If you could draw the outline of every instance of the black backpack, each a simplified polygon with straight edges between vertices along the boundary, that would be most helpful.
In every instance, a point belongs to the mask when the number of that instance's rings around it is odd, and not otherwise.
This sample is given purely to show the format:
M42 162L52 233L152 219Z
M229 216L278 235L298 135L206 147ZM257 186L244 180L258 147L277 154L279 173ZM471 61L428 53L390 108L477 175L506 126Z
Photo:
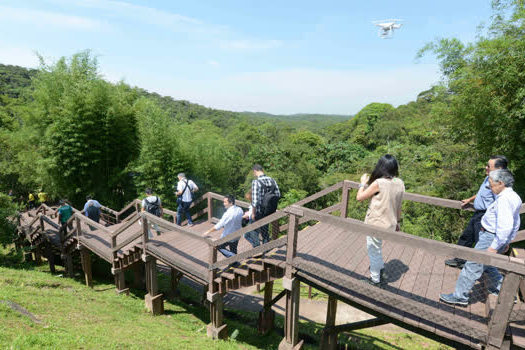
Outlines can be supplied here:
M271 179L271 185L269 186L265 185L261 180L259 183L262 187L264 189L264 193L262 197L260 209L260 214L265 217L276 212L278 204L280 197L276 193L276 185L275 180Z
M90 205L87 209L87 217L94 221L98 223L100 219L100 209L94 205Z
M157 196L155 202L150 202L146 199L145 201L146 203L146 211L156 216L160 217L161 215L161 213L159 199Z

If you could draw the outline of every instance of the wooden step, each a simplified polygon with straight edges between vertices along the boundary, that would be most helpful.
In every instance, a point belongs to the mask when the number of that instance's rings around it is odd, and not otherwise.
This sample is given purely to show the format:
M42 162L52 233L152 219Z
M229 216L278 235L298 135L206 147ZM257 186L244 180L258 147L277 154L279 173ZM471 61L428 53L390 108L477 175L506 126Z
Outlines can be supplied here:
M521 324L511 323L509 326L510 328L512 343L515 347L517 347L525 349L525 324Z
M240 268L233 268L233 272L236 274L243 275L241 276L247 277L249 274L250 273L248 268L238 267Z
M246 265L249 269L260 272L264 271L265 268L264 267L262 263L247 263Z

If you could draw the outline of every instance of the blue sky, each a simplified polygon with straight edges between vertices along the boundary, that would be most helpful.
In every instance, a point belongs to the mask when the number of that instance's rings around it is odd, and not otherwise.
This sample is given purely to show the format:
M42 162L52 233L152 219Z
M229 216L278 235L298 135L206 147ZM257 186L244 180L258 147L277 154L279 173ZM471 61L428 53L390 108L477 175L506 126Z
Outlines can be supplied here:
M398 105L414 100L418 93L438 82L440 77L435 59L430 56L416 62L415 55L424 44L438 37L456 37L467 42L475 39L477 26L490 18L490 0L462 0L418 1L414 0L324 1L258 1L200 0L196 1L16 0L0 0L0 63L37 67L36 51L50 61L88 48L98 57L101 73L110 81L122 80L151 91L215 108L237 111L255 111L286 114L306 113L353 114L370 102L385 102ZM404 20L404 26L389 40L380 39L371 21L397 17Z

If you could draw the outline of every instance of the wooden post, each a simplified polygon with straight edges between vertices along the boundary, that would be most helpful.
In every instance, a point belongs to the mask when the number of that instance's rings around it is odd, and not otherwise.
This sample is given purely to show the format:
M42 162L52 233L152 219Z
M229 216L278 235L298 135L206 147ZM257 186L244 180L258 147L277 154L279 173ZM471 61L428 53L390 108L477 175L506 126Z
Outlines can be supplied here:
M65 263L66 272L69 278L70 277L74 277L74 271L72 254L70 253L66 253L62 255Z
M91 288L93 287L92 276L92 267L91 256L89 250L83 246L81 246L80 249L81 264L84 272L86 285Z
M297 246L299 216L302 216L302 211L296 209L292 207L289 211L289 222L287 246L285 275L283 279L283 286L286 290L286 301L284 338L279 345L279 350L288 350L295 349L300 346L298 337L299 315L300 293L300 283L293 275L293 260L296 254Z
M147 309L154 315L159 315L164 312L163 295L159 293L158 288L158 284L156 263L156 259L151 256L146 256L145 266L146 288L148 292L145 297L145 304Z
M274 326L275 312L271 308L271 304L273 296L273 290L274 282L270 281L265 283L264 290L264 302L263 309L259 312L258 325L257 329L259 334L266 334L272 330Z
M182 273L177 270L173 268L171 268L171 291L175 294L173 295L178 295L178 287L180 280L183 276L183 273Z
M213 209L212 204L212 200L211 193L208 193L207 196L208 215L208 223L212 223Z
M345 180L344 182L343 180L342 195L341 206L340 215L342 218L346 218L347 217L348 203L349 191L349 187Z
M271 223L272 231L272 240L274 240L278 238L279 232L279 220L276 220Z
M210 323L207 327L207 335L213 339L226 339L228 335L227 328L227 324L223 324L223 300L222 295L218 292L218 287L214 280L217 276L216 269L209 269L209 283L207 295L207 299L210 304ZM210 268L217 260L217 248L211 245L209 247L209 262Z
M45 246L46 257L47 259L49 264L50 272L52 273L56 273L55 264L55 256L50 243L46 241Z
M508 321L512 310L514 306L514 299L517 293L521 279L520 275L512 272L508 272L505 277L499 294L497 303L488 326L488 344L487 349L499 349L503 342L504 335L508 325Z
M337 343L338 333L330 330L335 326L337 307L337 299L330 295L329 296L327 307L326 323L322 335L320 345L320 350L337 350Z

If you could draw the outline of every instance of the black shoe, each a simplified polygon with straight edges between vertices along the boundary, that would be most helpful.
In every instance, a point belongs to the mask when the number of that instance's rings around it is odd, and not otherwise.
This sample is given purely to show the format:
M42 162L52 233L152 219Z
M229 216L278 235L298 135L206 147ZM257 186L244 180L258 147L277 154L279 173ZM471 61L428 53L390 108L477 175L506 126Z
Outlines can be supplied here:
M380 271L380 280L381 282L379 283L386 283L388 281L389 277L389 275L385 272L385 268L382 268Z
M464 264L465 264L465 260L456 258L452 258L454 259L449 259L445 261L445 264L451 267L463 268Z
M368 284L379 287L380 288L384 287L383 286L383 282L380 280L379 282L375 282L370 278L369 278L365 280Z

